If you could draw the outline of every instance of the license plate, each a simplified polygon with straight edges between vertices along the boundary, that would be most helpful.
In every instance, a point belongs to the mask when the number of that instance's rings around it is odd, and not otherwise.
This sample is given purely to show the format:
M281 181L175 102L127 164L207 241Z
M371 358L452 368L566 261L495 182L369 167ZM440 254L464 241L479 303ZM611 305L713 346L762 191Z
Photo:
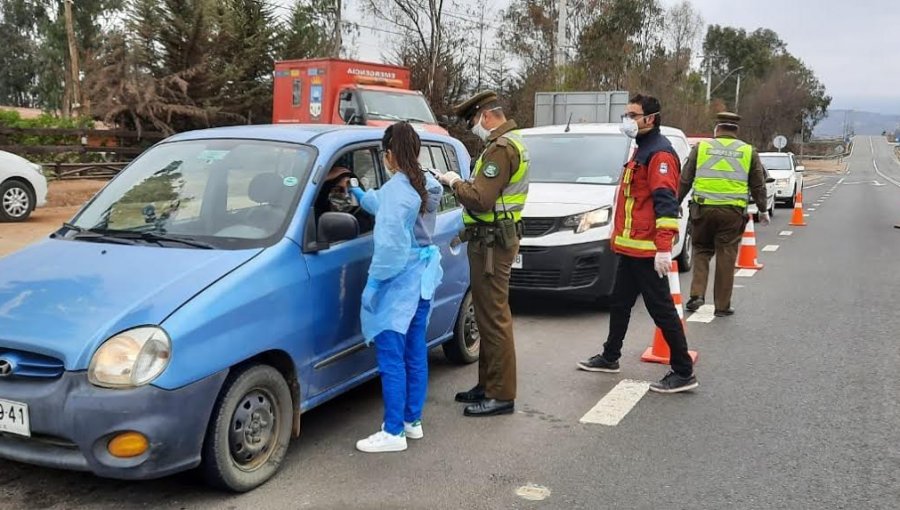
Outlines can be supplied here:
M514 269L522 269L523 267L523 257L521 254L517 254L515 258L511 267Z
M28 405L23 403L0 399L0 432L3 432L31 437Z

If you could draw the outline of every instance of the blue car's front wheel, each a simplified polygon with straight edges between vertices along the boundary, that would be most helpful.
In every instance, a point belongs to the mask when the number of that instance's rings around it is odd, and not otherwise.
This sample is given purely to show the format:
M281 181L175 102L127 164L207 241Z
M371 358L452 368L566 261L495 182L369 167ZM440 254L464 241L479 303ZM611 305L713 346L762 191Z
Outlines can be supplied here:
M284 378L278 370L268 365L256 365L239 369L229 376L222 390L211 418L204 444L202 464L203 473L209 482L218 487L237 492L248 491L264 483L276 473L281 464L289 444L292 424L292 402L290 390Z

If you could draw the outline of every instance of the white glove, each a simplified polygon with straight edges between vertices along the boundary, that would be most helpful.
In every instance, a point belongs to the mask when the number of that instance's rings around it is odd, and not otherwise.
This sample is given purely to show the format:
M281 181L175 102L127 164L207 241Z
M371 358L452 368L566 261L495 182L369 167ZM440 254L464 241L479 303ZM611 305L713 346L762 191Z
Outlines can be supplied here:
M759 213L759 222L761 226L768 226L770 223L770 217L768 212L763 212Z
M669 273L671 269L672 260L672 256L671 252L657 252L654 261L654 267L657 273L661 278L665 278Z
M442 174L439 178L440 182L448 186L448 187L452 188L455 183L462 180L461 176L457 172L449 171Z

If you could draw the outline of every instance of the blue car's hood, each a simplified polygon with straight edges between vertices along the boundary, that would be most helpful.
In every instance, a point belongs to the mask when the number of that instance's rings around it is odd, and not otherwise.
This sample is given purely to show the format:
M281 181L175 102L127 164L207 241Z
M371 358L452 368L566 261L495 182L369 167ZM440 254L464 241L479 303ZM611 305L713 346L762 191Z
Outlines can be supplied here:
M257 254L260 250L235 251L167 248L143 245L129 246L76 241L48 240L0 260L0 347L40 353L62 359L67 370L86 369L93 351L111 335L136 326L161 323L171 313L196 294Z

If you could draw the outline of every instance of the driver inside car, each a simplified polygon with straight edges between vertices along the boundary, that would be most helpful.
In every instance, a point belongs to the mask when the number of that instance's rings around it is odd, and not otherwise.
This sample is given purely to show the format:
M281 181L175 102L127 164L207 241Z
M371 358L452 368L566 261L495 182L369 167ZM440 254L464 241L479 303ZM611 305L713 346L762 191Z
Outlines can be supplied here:
M326 212L338 212L352 214L357 218L360 228L360 232L370 232L374 226L373 217L361 209L357 200L349 193L350 180L356 177L350 169L342 166L334 166L327 174L315 204L315 213L317 219Z

